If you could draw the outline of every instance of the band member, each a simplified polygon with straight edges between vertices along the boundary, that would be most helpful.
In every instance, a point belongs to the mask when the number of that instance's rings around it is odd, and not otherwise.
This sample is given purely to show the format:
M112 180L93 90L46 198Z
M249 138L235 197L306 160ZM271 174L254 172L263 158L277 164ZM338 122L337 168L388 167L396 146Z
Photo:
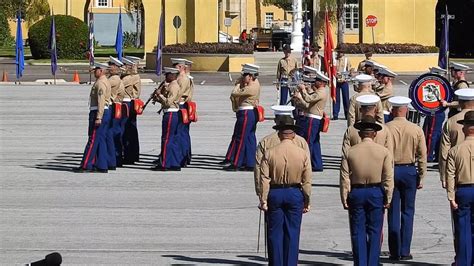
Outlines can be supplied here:
M180 87L177 81L177 78L179 74L179 70L175 68L164 67L163 73L165 74L165 81L154 93L154 102L160 102L163 113L162 127L161 144L161 153L160 153L157 165L151 168L152 170L159 171L181 171L181 165L182 155L178 137L177 129L178 125L179 99Z
M453 84L452 86L455 91L459 89L468 88L469 88L469 84L466 80L465 75L468 70L472 70L467 66L459 63L450 63L450 66L451 76L453 79ZM458 103L456 96L453 101L448 103L448 102L442 100L442 103L443 107L449 107L449 108L448 119L459 112L459 101Z
M473 265L474 261L473 254L473 233L472 229L474 223L472 219L474 202L474 167L473 163L474 139L474 111L469 111L464 114L464 119L458 121L458 123L463 125L463 132L465 136L465 141L451 149L448 154L446 175L448 199L454 214L456 252L455 265Z
M229 146L224 164L230 164L223 169L230 171L244 170L245 171L254 171L255 163L256 145L256 135L257 113L256 109L259 103L260 92L260 88L259 84L255 82L257 80L259 67L251 64L243 64L241 83L236 85L233 90L230 97L232 104L232 108L236 115L237 120L234 127L234 131L231 142Z
M383 108L384 120L385 123L391 121L390 112L390 105L388 99L393 96L393 87L392 80L398 75L387 68L378 67L376 77L379 82L379 86L374 90L376 95L380 97L382 104Z
M110 84L105 74L108 67L108 65L97 63L94 66L94 74L96 81L91 89L89 100L90 107L89 118L88 139L81 163L79 168L73 169L77 172L93 172L108 173L108 157L106 141L107 128L109 125L109 109L108 109L106 96L108 91L110 92Z
M310 211L310 203L312 183L310 160L306 151L294 144L292 140L296 137L295 130L296 126L291 123L287 124L283 121L279 121L281 122L272 128L278 130L278 135L281 142L275 146L266 151L261 164L261 171L259 181L259 188L261 188L259 195L260 203L259 208L266 212L268 233L268 237L269 265L298 265L299 242L302 214Z
M439 154L441 139L443 123L446 118L445 112L440 112L433 115L427 115L424 120L423 125L423 129L425 136L427 148L427 162L437 162L440 155ZM431 74L446 75L447 71L438 67L429 68ZM449 149L445 151L447 155Z
M279 60L277 70L277 79L280 83L279 87L280 93L280 105L286 105L288 102L289 89L287 85L281 84L291 80L291 74L298 68L298 64L296 59L291 56L291 46L287 44L283 46L284 57Z
M121 116L122 108L122 102L125 95L125 91L124 86L120 78L121 68L124 64L114 57L110 57L108 62L109 66L109 75L108 79L111 86L111 104L109 107L111 111L111 127L107 138L111 140L112 144L108 144L109 153L115 162L116 166L121 167L123 158L123 146L122 142L123 132L123 128L125 124L122 124L122 115ZM113 169L109 162L109 170Z
M370 116L375 119L377 112L377 105L380 101L379 97L375 95L363 95L356 98L356 100L360 106L360 112L362 117ZM349 126L346 131L343 138L342 152L343 156L347 156L347 153L350 148L362 142L357 129L353 126ZM383 124L378 122L376 123L382 127L380 131L378 131L374 139L374 142L383 146L392 152L393 146L391 134L388 128Z
M257 195L261 195L261 188L259 185L260 171L260 167L263 157L267 150L281 143L279 136L277 131L266 136L258 143L256 155L256 163L254 171L255 186ZM285 105L281 106L277 105L271 107L275 114L275 120L276 125L294 125L294 121L292 117L291 117L294 107ZM301 148L306 151L309 159L310 157L310 153L308 145L305 139L299 136L300 135L295 135L295 137L292 141L295 145Z
M364 54L365 55L365 59L360 62L357 69L358 72L363 72L367 74L366 68L367 66L372 67L374 66L372 64L366 65L366 62L369 61L374 61L372 60L373 52L371 50L367 50Z
M311 47L310 64L309 66L314 68L323 73L327 72L326 71L325 69L324 58L323 56L319 54L319 52L321 48L317 43L313 43Z
M413 232L413 224L415 208L415 199L417 189L423 188L423 178L425 177L427 168L426 153L426 143L422 129L414 123L407 121L406 117L411 99L400 96L396 96L389 99L392 109L393 120L386 124L391 133L393 141L393 150L395 167L394 174L395 187L393 193L392 202L388 212L389 243L390 257L391 260L410 260L413 258L410 252L411 243Z
M320 72L314 69L313 73L314 77L312 81L312 92L308 91L304 84L299 84L298 89L299 93L294 96L297 100L306 102L309 105L305 111L305 121L301 123L305 126L301 131L303 133L302 137L306 139L311 153L311 165L313 171L323 171L323 165L320 141L320 132L322 128L322 120L327 99L327 93L326 88L329 78Z
M139 98L141 90L141 87L139 77L136 71L136 63L125 57L121 59L125 66L125 70L121 77L125 89L124 106L125 111L124 113L127 117L125 124L122 143L124 148L124 155L123 164L133 164L139 161L139 138L137 126L137 115L134 108L135 102L134 100Z
M455 92L455 94L459 100L459 104L461 108L461 112L449 118L443 126L440 146L439 165L440 178L443 189L446 187L446 166L448 154L449 150L453 147L460 144L464 141L464 135L462 130L462 126L457 122L464 118L464 115L469 111L474 110L474 89L460 89Z
M347 81L349 79L351 71L353 71L349 59L345 56L343 51L337 49L336 62L337 73L336 94L336 100L333 106L333 120L338 120L341 102L341 95L343 104L345 118L347 119L348 115L349 105L349 85Z
M393 178L393 158L390 151L381 145L374 143L374 139L377 134L382 128L373 117L367 116L353 126L359 130L359 135L362 140L362 142L350 148L347 153L342 159L340 174L340 189L341 201L344 208L349 211L350 228L354 265L379 265L379 260L381 248L381 240L383 224L384 208L388 208L391 202L394 183Z
M373 80L374 80L372 76L364 74L360 74L354 78L358 83L356 94L353 95L350 100L349 113L349 117L347 122L348 126L352 125L357 121L361 119L361 116L359 112L360 108L359 104L357 103L356 98L362 95L375 95L372 90L372 84ZM383 107L380 101L377 105L377 114L376 119L379 123L383 123L384 121L383 111Z

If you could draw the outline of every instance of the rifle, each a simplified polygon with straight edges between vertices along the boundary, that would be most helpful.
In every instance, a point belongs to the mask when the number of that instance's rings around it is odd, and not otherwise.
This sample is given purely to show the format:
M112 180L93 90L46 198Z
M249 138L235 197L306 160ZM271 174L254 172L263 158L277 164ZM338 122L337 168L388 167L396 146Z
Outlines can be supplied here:
M158 89L162 88L161 87L165 82L166 81L162 81L156 89L155 89L146 102L143 107L143 111L144 111L146 107L149 103L154 97L154 96L158 90Z

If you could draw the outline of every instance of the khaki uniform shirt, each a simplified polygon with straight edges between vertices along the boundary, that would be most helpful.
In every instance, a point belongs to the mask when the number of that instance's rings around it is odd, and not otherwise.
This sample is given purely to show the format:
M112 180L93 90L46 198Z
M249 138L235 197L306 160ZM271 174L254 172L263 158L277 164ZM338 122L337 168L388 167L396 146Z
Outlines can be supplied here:
M134 92L133 97L134 95L134 99L136 99L140 98L141 92L141 79L139 74L133 74L132 77L133 82L134 86L133 85Z
M344 135L342 149L342 155L346 157L350 148L362 142L362 141L359 135L359 131L353 126L349 126ZM378 123L382 126L382 130L378 131L376 136L374 142L383 146L392 152L393 148L393 142L391 134L389 130L386 125Z
M469 88L468 84L465 82L460 80L453 82L453 90L455 91L459 89L462 89ZM448 107L451 109L455 109L459 108L459 104L457 96L455 94L454 99L452 102L447 103L447 107Z
M385 114L389 114L390 113L390 109L391 107L389 102L388 101L389 98L393 96L393 85L390 83L386 84L380 84L380 86L375 89L375 94L380 97L383 108L383 110Z
M470 109L463 109L461 112L451 117L445 122L443 126L441 139L439 151L439 165L440 179L442 182L447 180L445 175L446 171L446 164L449 150L453 147L459 144L464 141L465 136L462 130L463 126L456 122L463 119L466 112L470 111Z
M126 75L122 76L122 81L125 88L125 92L126 98L136 99L139 98L141 91L141 83L140 78L138 74L134 74L132 75Z
M174 81L173 81L169 83L163 83L161 87L159 89L158 87L159 94L157 98L157 101L161 104L163 109L174 108L179 108L179 97L180 87L175 79Z
M403 117L395 117L392 121L386 124L391 133L393 142L393 153L395 165L400 164L410 164L418 162L418 174L421 182L423 179L427 170L427 150L425 138L423 131L420 127Z
M288 78L290 74L291 71L298 68L298 65L297 60L290 56L287 58L281 58L278 63L277 72L277 79L279 80L282 78Z
M390 151L381 145L374 143L372 139L368 138L364 138L362 142L350 148L347 153L347 156L343 156L341 165L340 176L340 194L342 204L346 204L349 192L351 191L351 186L358 184L372 184L381 183L385 193L385 205L391 202L394 184L394 174L393 159Z
M254 107L258 106L259 102L260 92L260 87L259 83L254 82L242 88L240 84L236 85L233 90L230 97L232 104L232 108L234 112L237 112L239 107L244 106L254 106Z
M260 178L260 166L264 155L266 151L282 142L278 136L278 132L275 132L266 136L258 143L256 155L256 164L254 170L255 189L257 196L261 195L262 191L259 180ZM296 135L292 142L297 146L305 150L306 154L310 159L310 154L309 147L305 139L300 136ZM310 164L311 166L311 161Z
M315 114L313 115L323 116L324 111L326 104L328 96L325 87L321 88L319 88L314 91L315 92L309 93L305 90L301 91L301 95L303 99L308 105L305 111L306 113Z
M112 101L117 103L121 103L124 97L125 93L125 89L121 79L119 75L113 75L108 78L108 79L111 86L111 97Z
M97 79L91 89L89 101L90 107L97 107L97 112L96 119L101 119L103 118L104 110L105 106L107 106L107 93L109 93L109 100L110 98L110 84L108 80L105 76L102 76L98 79Z
M337 81L340 82L344 82L348 76L351 68L352 68L350 61L346 56L344 56L336 60L337 77Z
M358 72L365 71L365 65L366 61L369 61L366 59L365 59L361 61L358 66L357 70ZM371 61L373 61L372 59L368 59Z
M180 102L184 102L188 101L188 95L190 94L191 88L191 79L185 74L180 74L178 77L177 81L180 87Z
M356 98L363 95L374 94L373 92L369 92L363 91L364 92L359 92L353 95L350 99L349 113L347 121L348 126L354 125L356 121L358 121L362 118L360 112L360 105L357 101ZM379 101L377 104L377 108L378 112L376 116L376 121L380 123L384 123L383 108L382 103Z
M268 195L270 189L270 185L275 184L301 184L304 197L305 204L309 205L312 185L312 176L311 163L306 151L299 147L293 144L291 140L286 139L279 144L267 150L264 156L260 167L261 171L260 178L260 186L263 190L259 196L261 202L267 203Z
M453 201L455 198L455 189L456 185L461 184L474 184L474 137L470 136L465 139L465 141L451 149L448 154L447 166L446 175L448 199Z
M324 64L323 57L318 54L317 54L313 57L311 57L311 64L310 66L316 69L321 72L324 72Z

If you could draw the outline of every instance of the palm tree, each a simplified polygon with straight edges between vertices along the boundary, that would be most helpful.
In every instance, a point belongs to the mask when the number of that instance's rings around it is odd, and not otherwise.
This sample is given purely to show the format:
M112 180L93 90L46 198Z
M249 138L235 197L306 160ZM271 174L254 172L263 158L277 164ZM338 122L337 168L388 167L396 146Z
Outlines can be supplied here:
M15 18L17 12L19 8L21 10L23 19L29 24L32 24L40 19L45 16L48 16L50 13L50 9L49 4L47 0L0 0L0 9L3 9L7 17L11 18Z
M135 44L136 48L140 47L142 43L142 18L144 9L143 5L142 0L127 0L126 3L127 12L130 18L133 20L132 10L136 13L136 40Z

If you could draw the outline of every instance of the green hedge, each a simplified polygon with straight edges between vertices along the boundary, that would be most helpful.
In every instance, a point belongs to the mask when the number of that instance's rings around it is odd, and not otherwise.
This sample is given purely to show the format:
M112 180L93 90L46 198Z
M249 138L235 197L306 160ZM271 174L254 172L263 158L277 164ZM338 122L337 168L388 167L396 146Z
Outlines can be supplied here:
M434 46L425 46L418 44L396 43L374 44L361 43L357 44L343 44L337 47L343 51L347 54L361 54L367 51L371 51L376 54L389 54L412 53L438 53L439 49Z
M4 10L1 6L0 9L0 47L6 47L13 46L15 42L10 32L8 21Z
M84 59L87 50L88 38L88 27L84 22L77 18L71 16L59 15L55 15L56 35L58 59ZM50 53L48 49L48 42L50 29L51 17L50 15L31 26L28 33L30 47L33 58L37 59L50 58Z
M253 54L253 44L246 44L224 43L190 43L188 44L182 44L168 45L163 48L163 53L193 53L216 54Z

